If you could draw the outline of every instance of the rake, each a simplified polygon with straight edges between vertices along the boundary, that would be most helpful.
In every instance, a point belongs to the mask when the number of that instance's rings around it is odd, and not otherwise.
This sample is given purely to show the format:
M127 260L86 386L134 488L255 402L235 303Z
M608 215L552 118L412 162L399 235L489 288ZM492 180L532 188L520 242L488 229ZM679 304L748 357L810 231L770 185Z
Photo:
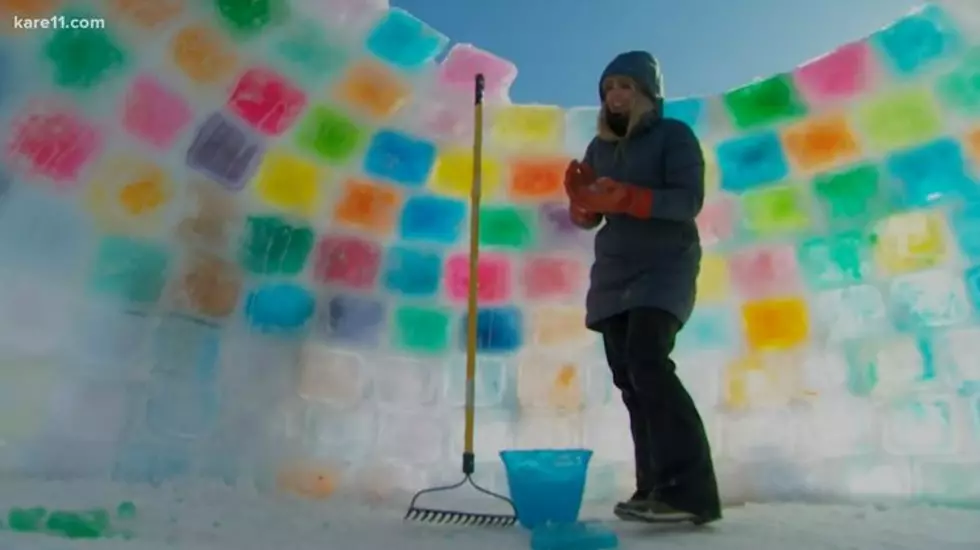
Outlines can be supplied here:
M462 457L462 467L463 479L455 484L424 489L413 496L404 519L429 523L490 526L512 526L518 521L516 507L510 499L482 487L472 479L475 471L474 434L476 350L477 330L477 303L479 243L479 212L482 189L482 149L484 76L478 73L475 78L475 101L473 155L473 181L470 200L470 232L469 255L468 308L466 351L465 408L464 451ZM481 494L504 502L511 508L513 514L495 514L470 512L421 506L417 504L421 497L438 493L443 493L462 488L469 485Z

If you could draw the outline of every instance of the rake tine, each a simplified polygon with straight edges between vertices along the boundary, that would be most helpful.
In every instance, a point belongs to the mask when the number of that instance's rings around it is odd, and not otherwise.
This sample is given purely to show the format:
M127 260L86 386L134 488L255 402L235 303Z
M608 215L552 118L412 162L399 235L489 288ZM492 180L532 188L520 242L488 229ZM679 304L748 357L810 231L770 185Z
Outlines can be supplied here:
M516 524L516 517L493 514L483 514L452 511L444 511L421 508L417 509L410 509L405 517L423 522L445 525L465 525L498 527Z

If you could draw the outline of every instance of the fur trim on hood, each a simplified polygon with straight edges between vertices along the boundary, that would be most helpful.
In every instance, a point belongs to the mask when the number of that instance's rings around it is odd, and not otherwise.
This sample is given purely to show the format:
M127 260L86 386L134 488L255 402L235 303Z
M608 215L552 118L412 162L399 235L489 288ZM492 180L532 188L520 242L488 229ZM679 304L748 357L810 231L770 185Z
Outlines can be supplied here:
M618 141L630 135L638 125L646 119L657 107L655 103L644 95L640 94L635 97L633 104L630 109L630 115L626 135L621 137L613 132L609 127L606 120L606 112L605 108L600 107L597 124L597 134L599 138L605 141Z

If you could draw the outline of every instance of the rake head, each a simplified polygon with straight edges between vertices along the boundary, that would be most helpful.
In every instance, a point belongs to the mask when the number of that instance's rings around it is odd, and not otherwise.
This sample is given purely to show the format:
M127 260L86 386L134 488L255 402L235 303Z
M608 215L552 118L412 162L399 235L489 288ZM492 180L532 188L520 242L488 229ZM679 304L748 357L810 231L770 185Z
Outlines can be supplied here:
M514 525L517 520L516 516L500 514L488 514L426 508L417 508L410 508L406 515L405 520L427 523L495 527L506 527Z
M413 498L404 519L410 521L438 524L496 527L506 527L514 525L517 521L516 509L512 501L506 497L490 491L481 487L474 482L469 474L463 480L453 485L426 489L417 493ZM434 493L451 491L462 487L468 483L480 493L506 503L514 513L508 514L479 513L448 509L441 509L417 506L416 504L420 497Z

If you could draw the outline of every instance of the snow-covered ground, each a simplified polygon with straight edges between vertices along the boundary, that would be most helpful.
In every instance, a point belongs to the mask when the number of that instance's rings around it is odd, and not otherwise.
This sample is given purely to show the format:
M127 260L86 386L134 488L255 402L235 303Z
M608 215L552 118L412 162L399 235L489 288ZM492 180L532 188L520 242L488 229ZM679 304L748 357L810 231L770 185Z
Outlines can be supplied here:
M144 549L179 548L183 550L229 549L240 550L362 550L385 549L414 550L490 550L529 548L529 535L519 528L452 527L402 523L403 508L390 507L374 508L347 498L318 503L271 497L216 487L137 487L90 483L43 483L14 480L0 482L0 503L3 507L40 505L51 508L115 507L120 501L131 500L138 506L137 520L131 526L137 536L129 540L72 541L39 535L24 535L0 531L0 550ZM747 505L727 510L725 520L708 528L658 527L610 522L620 537L621 549L656 548L660 549L805 550L952 550L980 548L980 511L924 507L885 507L788 504ZM587 518L609 519L608 506L593 506L582 513Z

